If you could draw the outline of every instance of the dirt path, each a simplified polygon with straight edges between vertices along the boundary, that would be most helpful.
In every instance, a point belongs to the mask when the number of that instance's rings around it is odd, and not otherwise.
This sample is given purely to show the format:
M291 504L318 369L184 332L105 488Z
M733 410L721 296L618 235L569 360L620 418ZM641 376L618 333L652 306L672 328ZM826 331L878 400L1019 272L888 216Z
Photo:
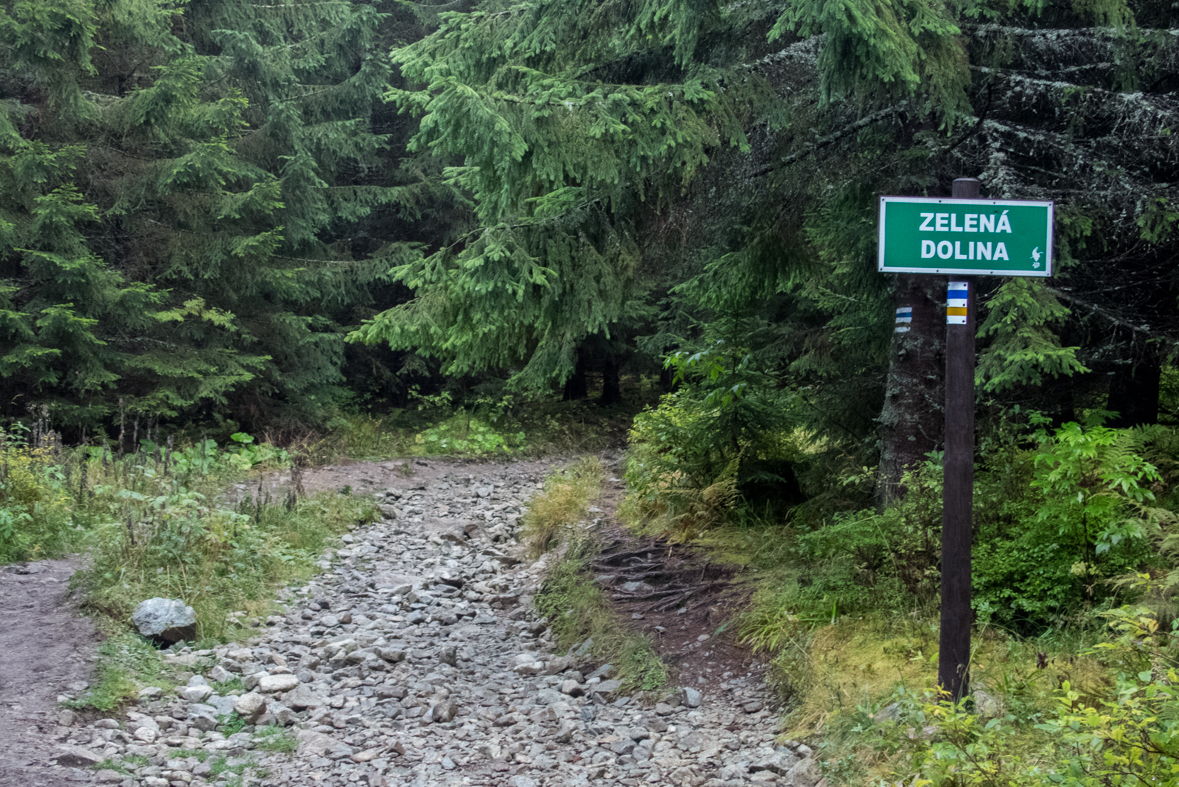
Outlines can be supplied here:
M84 689L92 671L93 651L98 638L89 619L80 616L67 594L69 579L77 567L75 561L61 560L0 567L0 787L55 787L87 780L91 773L54 764L51 759L56 753L53 737L59 732L57 695L68 692L75 694Z
M136 787L238 787L326 785L332 787L567 787L654 784L735 787L766 783L814 787L822 775L810 749L798 743L777 744L777 716L760 674L739 658L729 659L704 635L691 638L684 622L664 626L683 646L682 685L669 686L656 697L627 696L607 665L592 664L576 649L555 653L545 622L537 619L531 605L547 566L523 561L516 528L527 501L560 461L477 463L434 460L346 465L316 470L299 479L306 490L331 489L375 496L385 518L352 532L320 558L318 576L278 594L287 611L261 622L254 641L202 650L186 649L167 657L187 683L172 693L143 695L138 704L117 717L58 731L59 740L119 766L93 774L94 783ZM274 478L269 487L273 496L294 479ZM598 527L611 527L600 511Z

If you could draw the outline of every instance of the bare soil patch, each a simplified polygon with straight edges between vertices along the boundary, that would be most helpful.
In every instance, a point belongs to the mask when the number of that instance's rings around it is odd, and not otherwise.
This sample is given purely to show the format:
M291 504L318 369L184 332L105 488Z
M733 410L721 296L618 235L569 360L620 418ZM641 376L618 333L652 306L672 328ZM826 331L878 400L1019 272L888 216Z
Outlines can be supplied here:
M736 581L735 568L713 561L705 550L657 537L637 537L621 529L606 530L606 545L592 564L595 579L607 593L624 619L636 630L650 636L660 657L676 670L681 684L709 683L727 673L745 674L762 669L756 659L745 649L737 645L732 634L725 626L747 601L749 590Z
M81 616L68 593L68 581L78 565L69 559L0 567L0 787L56 787L89 779L89 772L58 766L50 762L55 753L51 735L57 731L58 695L67 692L76 694L84 690L90 678L98 636L90 619Z
M624 620L636 631L650 635L658 655L676 671L680 685L705 687L728 675L761 674L766 667L747 650L737 644L728 624L747 605L751 591L741 580L736 567L716 561L707 550L688 544L674 543L661 536L638 536L618 525L602 530L603 547L590 568ZM599 502L606 517L613 519L625 487L616 478Z

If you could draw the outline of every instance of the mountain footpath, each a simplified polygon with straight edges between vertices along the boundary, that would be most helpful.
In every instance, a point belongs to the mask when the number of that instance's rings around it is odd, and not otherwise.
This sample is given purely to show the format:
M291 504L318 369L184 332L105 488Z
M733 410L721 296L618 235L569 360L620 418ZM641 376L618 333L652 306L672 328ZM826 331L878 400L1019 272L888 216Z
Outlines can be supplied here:
M175 691L146 688L135 705L120 715L55 727L48 731L63 778L127 787L286 785L507 785L514 787L659 784L724 786L766 782L811 787L821 782L819 767L807 745L776 742L776 716L759 667L736 670L729 659L708 672L709 638L698 643L700 668L652 696L627 695L612 665L590 662L586 644L554 652L547 622L537 617L531 603L553 556L526 562L515 534L525 504L555 465L549 462L473 463L422 461L357 464L308 472L298 482L307 487L376 495L384 518L346 534L337 548L325 551L314 579L279 592L285 613L258 620L258 634L247 643L169 652L165 659L178 673ZM609 527L605 511L590 527Z
M0 572L0 695L0 784L4 787L57 787L86 777L53 764L56 754L50 733L69 729L58 724L72 724L77 717L57 704L59 696L85 689L92 669L97 635L89 619L81 617L68 595L68 580L77 568L76 560L48 560L4 567Z

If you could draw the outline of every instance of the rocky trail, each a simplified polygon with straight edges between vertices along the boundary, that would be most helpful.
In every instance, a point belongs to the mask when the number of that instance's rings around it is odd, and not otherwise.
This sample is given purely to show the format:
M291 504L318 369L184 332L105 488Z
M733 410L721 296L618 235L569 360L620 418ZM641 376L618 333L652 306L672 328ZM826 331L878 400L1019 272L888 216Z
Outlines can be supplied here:
M295 785L502 785L513 787L650 784L728 786L769 783L815 787L820 771L807 745L776 742L776 717L758 667L738 669L730 654L709 662L713 646L706 635L684 642L695 668L655 698L626 696L609 665L587 663L580 648L554 653L546 626L530 605L547 563L522 561L514 533L524 505L554 466L543 462L472 464L431 460L424 463L372 463L315 471L298 480L308 489L341 488L377 496L384 520L356 529L322 557L318 576L279 595L287 614L258 621L258 635L248 643L168 653L184 684L171 695L147 688L135 706L117 717L47 730L62 777L125 787ZM675 620L665 619L663 629L674 639Z

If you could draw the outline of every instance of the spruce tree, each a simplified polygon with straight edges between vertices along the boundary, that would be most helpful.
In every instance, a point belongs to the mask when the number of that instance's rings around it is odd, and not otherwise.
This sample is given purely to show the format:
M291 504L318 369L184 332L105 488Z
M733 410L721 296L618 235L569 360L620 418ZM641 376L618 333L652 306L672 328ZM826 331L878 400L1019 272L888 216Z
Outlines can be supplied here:
M1137 319L1096 288L1114 259L1139 258L1144 272L1173 249L1174 120L1176 41L1165 30L1166 4L1111 1L1093 4L792 3L761 6L496 2L445 16L439 32L394 54L405 75L422 87L393 97L423 119L414 145L464 157L450 175L474 195L482 227L462 243L396 272L418 299L367 324L358 337L436 352L460 372L523 359L531 379L569 374L573 339L620 320L619 308L642 300L610 297L630 259L648 278L639 293L669 293L662 328L642 344L656 352L706 339L710 323L740 315L761 321L755 357L804 393L810 426L867 454L877 437L864 407L881 417L891 340L893 279L875 273L875 208L879 194L947 195L954 176L978 175L987 197L1056 199L1058 206L1058 277L1049 284L997 280L988 284L981 381L986 391L1017 393L1091 365L1085 349L1060 340L1062 330L1075 337L1081 303L1098 325L1107 306L1126 324ZM904 404L895 423L902 426L917 407L937 421L937 386ZM582 269L590 272L583 305L571 314L561 309ZM568 239L576 231L595 251L573 257ZM912 426L893 429L895 445L917 437ZM629 242L640 256L604 254ZM936 449L940 437L931 432L922 445ZM941 334L940 320L930 320L929 335ZM900 457L894 475L913 458Z
M658 283L644 268L635 226L643 201L667 202L708 160L709 152L721 146L747 147L742 125L765 94L762 80L731 72L733 54L699 44L720 19L719 7L707 3L670 10L662 3L545 2L490 4L471 12L443 14L439 31L393 53L404 77L420 89L395 91L391 96L404 110L425 115L410 148L461 157L462 165L449 169L451 181L472 194L480 227L456 243L395 271L396 277L417 292L415 300L377 316L354 334L357 340L424 352L443 358L448 375L514 367L513 383L541 388L572 375L586 339L624 334L650 313L649 291Z
M343 335L388 288L388 269L417 256L414 226L445 189L411 169L397 137L374 128L374 117L388 118L381 96L388 86L387 37L410 13L383 14L371 3L340 0L259 4L234 0L176 3L169 0L52 0L45 2L0 3L1 60L6 64L0 117L3 237L5 342L0 351L8 385L34 399L55 401L63 422L99 422L119 408L158 417L191 418L219 410L253 425L316 421L345 399ZM422 237L445 237L436 220ZM78 274L54 276L53 267Z

